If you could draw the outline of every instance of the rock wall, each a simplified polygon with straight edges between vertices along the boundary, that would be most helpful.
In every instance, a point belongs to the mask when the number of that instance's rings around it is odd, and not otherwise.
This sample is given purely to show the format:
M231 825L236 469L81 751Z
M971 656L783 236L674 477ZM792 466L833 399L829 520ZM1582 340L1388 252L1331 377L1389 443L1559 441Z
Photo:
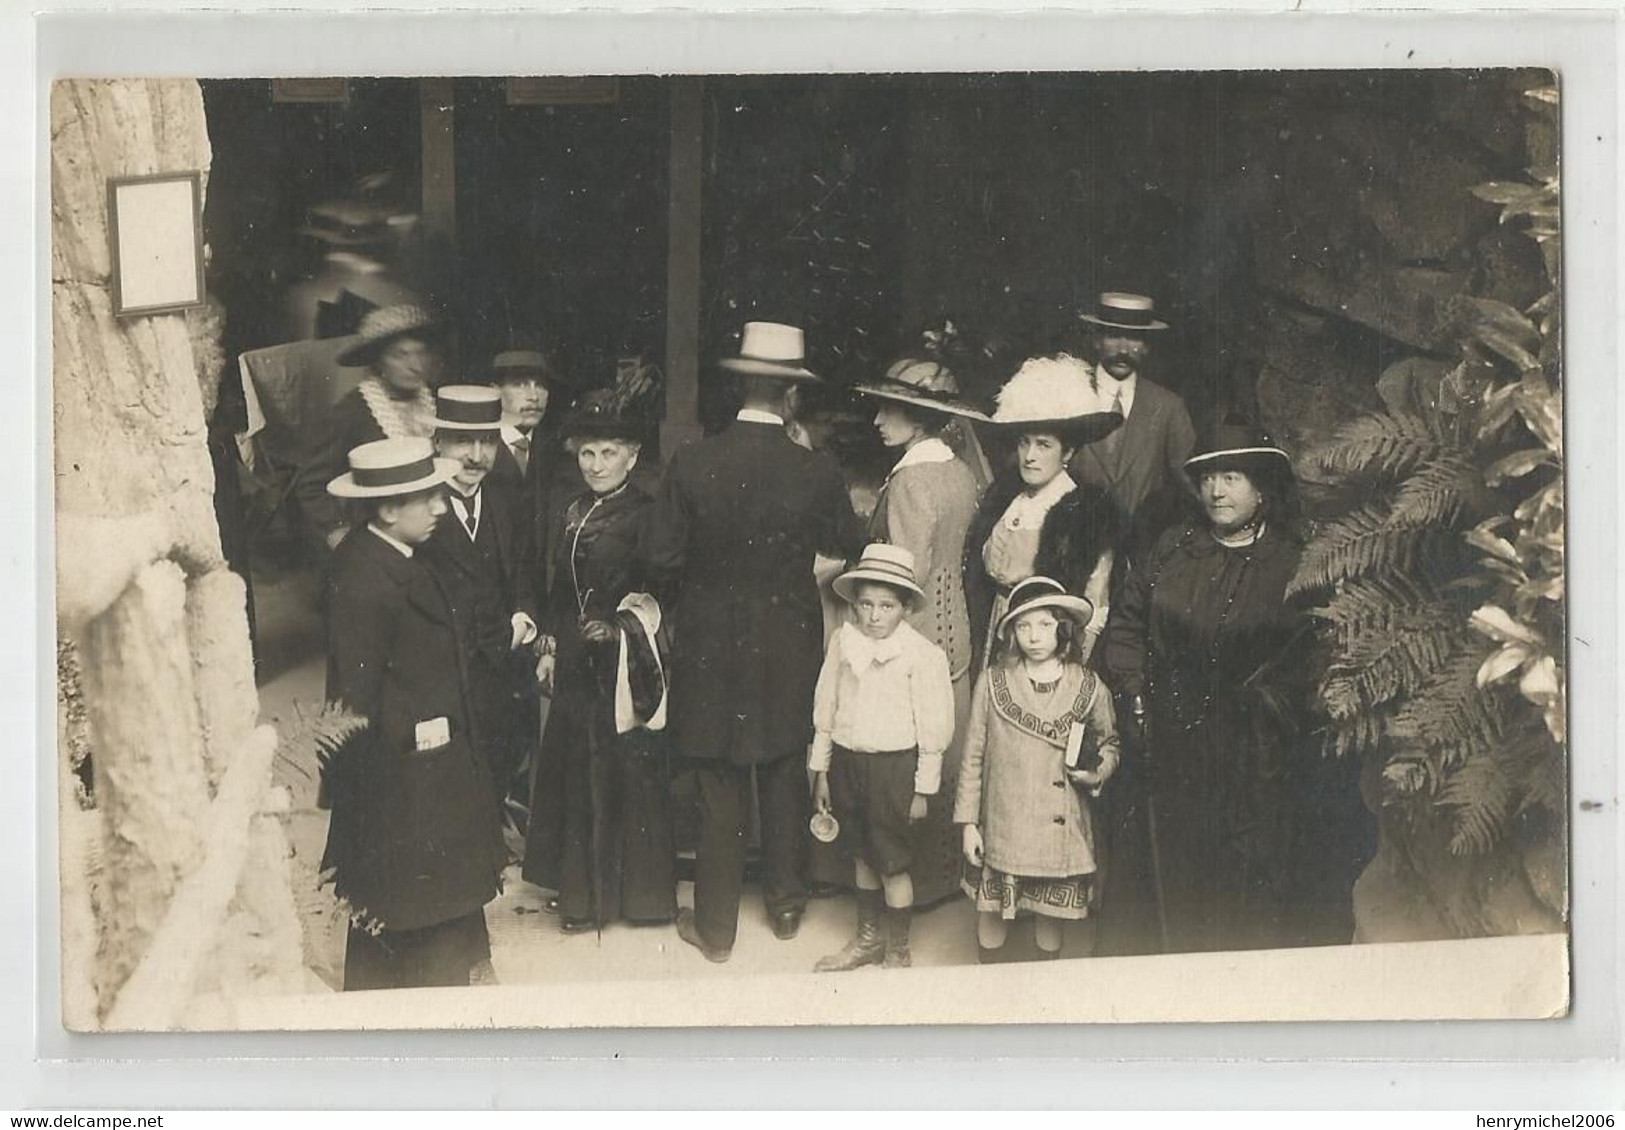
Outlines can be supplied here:
M209 169L210 152L200 91L195 81L71 81L55 83L51 97L53 348L59 631L74 643L94 778L93 828L63 807L63 917L73 946L64 955L65 1022L78 1029L108 1019L127 981L154 958L149 944L165 921L178 890L196 878L216 849L202 834L217 790L248 741L258 714L242 580L225 569L213 506L213 472L206 444L204 370L217 367L218 330L178 314L119 319L112 316L106 185L110 177ZM164 1027L179 1023L198 984L284 982L300 965L286 869L264 866L278 852L259 819L238 834L253 837L255 865L230 878L231 907L195 925L201 931L225 926L206 959L177 966L181 978L124 1018L134 1027ZM246 938L285 937L291 928L296 943L274 959L248 953Z

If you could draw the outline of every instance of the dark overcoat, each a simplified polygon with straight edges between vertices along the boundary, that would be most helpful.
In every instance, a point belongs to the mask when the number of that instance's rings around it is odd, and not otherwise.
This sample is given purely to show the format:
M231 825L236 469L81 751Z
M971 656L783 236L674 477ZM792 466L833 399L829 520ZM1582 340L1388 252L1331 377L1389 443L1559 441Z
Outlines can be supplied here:
M347 901L360 922L393 930L412 930L446 922L476 911L497 894L506 857L491 772L474 734L461 641L448 597L434 573L417 555L409 559L368 529L359 527L335 552L330 582L327 697L368 720L368 725L335 752L326 771L333 808L323 868L332 870L336 894ZM434 749L417 750L417 724L446 718L450 741Z
M327 485L334 478L348 470L348 453L357 446L386 438L385 433L357 388L351 390L333 404L324 436L315 445L309 458L295 473L292 493L313 533L323 535L348 523L343 503L327 492Z
M538 726L539 696L534 674L535 658L532 648L511 649L512 615L518 611L538 620L534 589L533 529L521 496L504 482L488 476L482 487L481 520L477 527L478 545L466 534L454 511L449 511L420 551L441 581L453 609L465 649L475 721L490 761L505 783L535 745Z
M676 633L671 694L672 728L679 753L745 765L804 755L810 739L813 693L823 656L822 608L812 569L818 551L846 560L861 552L864 530L854 514L839 469L831 457L801 448L775 424L738 420L724 432L677 451L669 464L649 533L646 558L675 612Z
M1166 526L1184 516L1186 504L1193 494L1183 468L1195 445L1195 431L1182 397L1140 376L1130 414L1120 430L1120 440L1110 437L1084 446L1075 454L1068 471L1080 486L1091 485L1109 493L1128 521L1116 548L1121 557L1137 560L1149 551Z
M1128 577L1113 607L1103 646L1107 681L1120 696L1143 695L1148 709L1148 747L1125 756L1116 799L1140 807L1148 793L1156 808L1158 845L1172 947L1176 950L1251 948L1298 943L1292 917L1304 909L1303 848L1310 824L1327 816L1301 804L1318 762L1308 713L1309 616L1285 598L1286 587L1298 566L1300 543L1273 527L1251 546L1227 549L1214 540L1204 523L1167 529L1144 564ZM1144 826L1120 843L1116 867L1125 884L1148 875ZM1108 893L1144 903L1146 893L1119 886Z

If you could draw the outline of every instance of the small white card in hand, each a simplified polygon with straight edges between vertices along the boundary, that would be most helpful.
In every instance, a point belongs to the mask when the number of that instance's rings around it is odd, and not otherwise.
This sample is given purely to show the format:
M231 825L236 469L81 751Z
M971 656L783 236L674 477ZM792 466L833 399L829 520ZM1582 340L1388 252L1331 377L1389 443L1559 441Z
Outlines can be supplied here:
M449 744L449 720L443 716L417 723L415 735L416 751L423 752L439 748Z
M1085 734L1085 728L1082 722L1074 722L1071 727L1065 755L1065 764L1068 769L1077 769Z

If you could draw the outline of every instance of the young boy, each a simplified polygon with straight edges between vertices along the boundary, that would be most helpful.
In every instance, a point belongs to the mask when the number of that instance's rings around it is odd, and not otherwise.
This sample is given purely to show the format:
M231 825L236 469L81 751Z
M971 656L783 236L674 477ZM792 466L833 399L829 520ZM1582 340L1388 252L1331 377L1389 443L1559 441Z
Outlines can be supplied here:
M844 971L882 962L889 967L910 966L909 934L913 903L911 825L925 817L927 798L939 790L943 753L953 736L953 696L947 655L903 620L909 604L925 597L915 580L913 554L900 547L878 543L868 546L857 566L834 580L832 588L853 607L854 616L831 639L814 694L814 736L807 765L815 773L814 796L817 808L838 817L840 841L854 858L857 916L857 934L841 951L819 960L815 971ZM885 932L880 931L884 904Z

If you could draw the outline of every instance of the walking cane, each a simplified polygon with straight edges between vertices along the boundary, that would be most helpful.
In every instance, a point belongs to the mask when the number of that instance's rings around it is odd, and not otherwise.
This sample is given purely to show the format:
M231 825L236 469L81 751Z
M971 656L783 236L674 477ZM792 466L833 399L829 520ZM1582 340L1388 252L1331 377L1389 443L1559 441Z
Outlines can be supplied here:
M1153 889L1161 946L1164 953L1170 950L1170 938L1162 873L1154 791L1149 767L1151 760L1150 736L1145 703L1142 696L1134 695L1132 702L1132 711L1141 746L1143 760L1148 767L1145 779L1145 798Z

